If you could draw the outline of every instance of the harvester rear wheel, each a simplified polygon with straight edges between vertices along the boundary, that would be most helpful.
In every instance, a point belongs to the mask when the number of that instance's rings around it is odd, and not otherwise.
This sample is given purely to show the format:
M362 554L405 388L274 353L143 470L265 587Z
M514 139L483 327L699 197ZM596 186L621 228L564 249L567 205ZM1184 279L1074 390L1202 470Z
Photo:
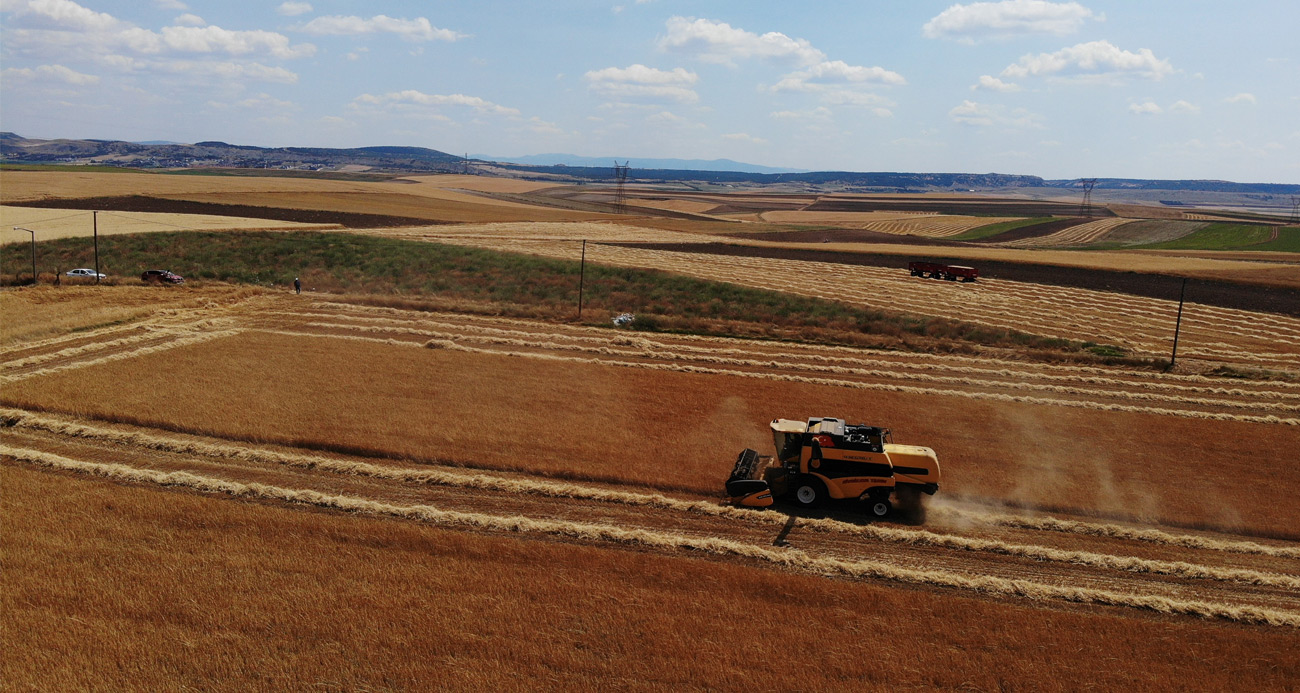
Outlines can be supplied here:
M796 483L792 497L798 505L805 508L814 508L819 506L828 495L825 485L819 480L812 477L801 479Z
M885 499L868 501L868 510L871 515L875 517L884 517L891 512L892 506L889 500Z

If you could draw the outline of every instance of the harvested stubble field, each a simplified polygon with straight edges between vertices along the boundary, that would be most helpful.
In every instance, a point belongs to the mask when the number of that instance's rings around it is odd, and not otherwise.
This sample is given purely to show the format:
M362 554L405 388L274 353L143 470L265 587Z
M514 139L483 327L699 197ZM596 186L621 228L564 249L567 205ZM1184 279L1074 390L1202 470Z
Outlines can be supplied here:
M3 352L5 516L11 525L5 641L41 643L5 658L5 679L75 687L96 671L99 684L230 684L257 670L265 687L325 675L350 684L509 686L536 669L555 687L607 683L650 688L705 682L723 688L784 680L776 670L738 676L758 652L784 648L797 622L800 643L843 642L844 665L818 669L811 686L840 689L876 685L1065 687L1054 677L1077 666L1100 685L1162 686L1205 666L1203 682L1249 681L1266 688L1300 674L1288 654L1300 641L1300 554L1293 506L1263 497L1294 498L1300 479L1283 461L1298 439L1296 386L1128 371L673 335L648 335L514 319L395 310L255 292L149 317L149 331L131 322L11 346ZM737 448L766 446L765 419L856 411L940 452L948 476L924 527L871 522L842 509L796 516L725 509L712 500ZM885 659L851 656L883 634L898 647ZM1116 666L1095 670L1096 647L1128 653ZM951 658L971 637L984 654ZM110 643L92 655L76 647L87 638ZM109 661L137 665L102 679ZM1026 655L1007 667L996 662L1023 649ZM1185 653L1201 647L1206 655L1189 666ZM1259 469L1270 471L1269 489L1258 487Z
M1084 687L1284 689L1300 677L1300 474L1290 462L1300 440L1300 385L1295 382L619 330L498 316L375 307L378 296L355 301L211 286L159 292L145 287L35 289L0 293L0 496L6 538L0 676L13 686L51 688L777 688L790 685L785 667L762 666L778 651L783 659L826 663L826 642L837 655L827 664L801 670L801 683L816 690L884 687L1070 690ZM923 526L914 517L871 523L850 508L794 513L729 510L716 502L721 482L741 446L769 451L767 419L839 415L892 427L899 442L933 446L946 471ZM588 262L636 264L801 294L881 300L924 314L927 306L1033 332L1137 332L1158 343L1169 302L1002 281L980 287L865 273L861 267L770 261L749 263L588 243ZM715 226L660 219L568 229L565 225L448 226L376 231L442 242L524 249L573 261L583 237L612 242L674 240ZM1296 319L1192 305L1184 316L1184 349L1268 358L1234 363L1296 372ZM991 286L1010 296L958 293Z
M612 217L595 213L521 204L473 194L474 186L466 184L465 176L434 176L376 182L258 177L147 174L143 173L88 173L29 171L5 171L0 174L0 203L36 203L76 208L76 200L91 198L145 198L152 203L145 211L163 213L188 210L187 203L248 208L308 210L322 223L330 223L329 215L375 215L408 219L405 223L432 222L471 223L505 221L583 221ZM528 191L533 186L517 183L509 184L486 184L477 187Z
M97 232L102 236L183 230L210 231L243 230L302 230L336 228L337 224L317 224L264 219L203 214L182 214L139 212L129 213L107 212L98 215ZM23 227L35 231L39 242L70 237L90 237L95 233L96 223L92 210L30 208L24 207L0 206L0 245L31 240L29 233L13 227Z

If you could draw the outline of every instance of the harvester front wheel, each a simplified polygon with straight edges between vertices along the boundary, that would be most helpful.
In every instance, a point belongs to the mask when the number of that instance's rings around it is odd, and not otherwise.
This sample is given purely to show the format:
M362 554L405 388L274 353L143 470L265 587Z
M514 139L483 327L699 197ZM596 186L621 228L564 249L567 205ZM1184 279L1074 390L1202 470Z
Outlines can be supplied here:
M824 484L819 480L813 477L808 477L798 481L794 489L793 498L798 505L805 508L814 508L822 504L828 493Z
M885 517L891 512L892 506L889 500L885 499L874 500L868 501L868 512L875 517Z

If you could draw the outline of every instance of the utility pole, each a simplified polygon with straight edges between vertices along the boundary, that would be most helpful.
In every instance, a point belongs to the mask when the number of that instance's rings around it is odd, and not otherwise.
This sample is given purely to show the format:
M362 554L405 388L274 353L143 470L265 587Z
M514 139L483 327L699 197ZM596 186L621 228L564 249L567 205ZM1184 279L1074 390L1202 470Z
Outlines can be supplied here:
M1176 356L1181 323L1181 316L1183 312L1186 284L1187 286L1187 278L1183 278L1178 311L1177 315L1175 335L1174 339L1169 368L1166 370L1172 370L1176 362Z
M585 238L582 242L582 251L580 269L579 304L578 305L578 319L580 322L583 308L583 295L585 279L585 249L586 241Z
M34 287L37 281L36 264L36 246L35 242L34 231L30 229L19 227L13 227L14 230L26 231L30 234L32 239L31 244L32 272L32 283Z
M98 247L97 218L97 211L93 211L92 214L93 224L94 244L95 266L95 277L97 286L100 282L100 271Z

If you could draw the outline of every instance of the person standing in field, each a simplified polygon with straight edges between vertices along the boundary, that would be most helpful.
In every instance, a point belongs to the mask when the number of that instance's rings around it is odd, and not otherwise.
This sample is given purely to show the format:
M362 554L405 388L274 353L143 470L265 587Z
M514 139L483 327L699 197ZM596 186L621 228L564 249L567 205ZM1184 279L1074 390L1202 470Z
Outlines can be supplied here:
M293 284L294 284L295 293L300 295L301 291L301 283L299 278L295 277Z

